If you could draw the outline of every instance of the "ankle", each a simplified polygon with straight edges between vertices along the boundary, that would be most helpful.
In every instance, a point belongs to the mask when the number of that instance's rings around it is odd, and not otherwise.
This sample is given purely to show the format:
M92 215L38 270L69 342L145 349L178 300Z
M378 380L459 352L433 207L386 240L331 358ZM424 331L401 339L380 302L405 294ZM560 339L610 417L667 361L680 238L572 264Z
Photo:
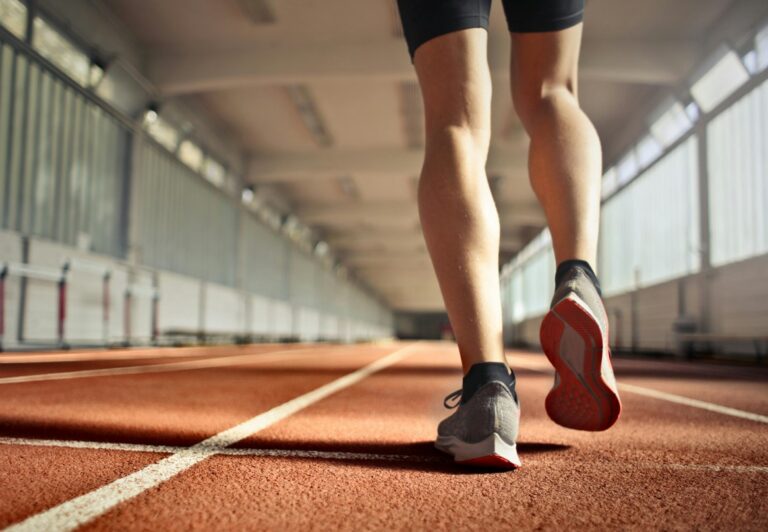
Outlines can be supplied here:
M515 378L514 374L505 363L499 362L484 362L473 364L469 369L463 378L461 403L465 403L483 386L494 381L499 381L507 385L517 401L515 386Z
M555 279L555 286L558 287L567 274L574 269L579 269L585 273L592 283L600 295L602 295L600 281L589 262L581 259L568 259L559 263L556 270Z

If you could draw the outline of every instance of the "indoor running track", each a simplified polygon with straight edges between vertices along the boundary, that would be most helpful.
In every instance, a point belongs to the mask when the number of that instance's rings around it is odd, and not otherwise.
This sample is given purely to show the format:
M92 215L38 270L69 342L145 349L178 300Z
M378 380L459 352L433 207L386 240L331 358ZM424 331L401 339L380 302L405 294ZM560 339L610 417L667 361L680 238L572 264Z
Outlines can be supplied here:
M460 468L431 447L437 422L448 413L442 406L443 397L461 385L456 344L440 342L395 342L344 345L294 344L0 355L0 526L15 530L121 529L144 530L269 530L650 529L768 530L768 369L630 359L615 360L625 410L616 426L605 433L583 433L560 428L547 419L543 402L553 377L542 354L509 351L517 375L523 413L519 450L524 467L511 473Z

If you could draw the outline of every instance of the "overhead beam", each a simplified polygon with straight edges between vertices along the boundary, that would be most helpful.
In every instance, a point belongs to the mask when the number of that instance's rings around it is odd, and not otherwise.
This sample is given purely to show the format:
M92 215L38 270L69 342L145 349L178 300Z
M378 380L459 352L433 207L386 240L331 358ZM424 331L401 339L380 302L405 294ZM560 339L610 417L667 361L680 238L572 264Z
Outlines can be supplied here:
M428 255L425 253L420 255L414 254L411 256L397 256L391 257L383 255L382 256L358 257L348 257L344 263L352 268L363 267L375 267L384 268L392 270L398 270L406 266L411 266L428 271L432 266Z
M396 175L405 176L418 173L423 157L423 151L394 148L379 148L375 149L351 150L326 150L287 154L280 154L252 157L248 164L247 179L250 183L277 182L288 182L309 179L337 177L347 175Z
M356 220L360 218L394 218L419 217L416 202L388 202L366 202L323 204L315 204L297 208L295 213L302 222L309 224L326 222L331 221Z
M348 150L335 149L285 154L256 155L248 161L247 182L255 184L262 183L272 183L295 182L309 179L332 178L347 175L376 178L389 175L398 176L419 175L424 155L422 149L384 148L372 148L370 149ZM486 167L489 173L503 173L515 170L527 172L527 145L492 146Z
M357 256L376 253L385 254L395 254L403 252L414 253L420 253L426 249L423 237L419 233L408 239L394 239L385 243L380 241L372 240L367 242L363 241L348 242L343 245L329 241L332 247L342 259L351 256ZM504 236L500 238L500 252L514 252L518 250L522 247L522 242L520 238L515 236Z
M378 201L374 202L366 202L319 204L315 204L297 208L295 214L303 222L309 224L328 222L336 222L346 220L370 219L383 217L388 218L395 218L418 217L418 209L416 201L403 202L399 201ZM502 225L506 226L513 222L522 223L533 219L537 223L544 217L541 208L536 204L521 204L501 203L496 206L501 213Z
M388 251L376 250L368 250L353 252L346 252L339 257L345 262L350 264L361 263L368 261L373 262L403 261L401 260L414 261L422 261L430 258L425 247L420 249Z
M362 275L373 274L371 275L379 276L387 272L401 274L405 273L414 274L434 272L431 264L428 260L422 263L410 261L399 262L394 264L390 262L388 263L377 262L351 265L350 268Z
M149 76L164 96L215 91L240 87L300 84L323 80L343 81L363 78L381 81L397 81L416 80L403 40L399 39L387 39L362 43L331 43L310 46L294 44L260 45L238 50L175 53L151 50L149 54ZM582 46L580 78L651 84L674 84L688 70L696 56L694 43L678 40L665 41L612 39L597 41L586 41ZM494 37L489 42L489 62L493 75L506 78L508 74L509 39Z
M339 251L355 251L389 249L412 249L424 245L424 239L420 231L415 230L406 235L400 234L396 234L390 237L383 236L359 237L350 238L345 236L333 238L327 238L326 240L333 249Z

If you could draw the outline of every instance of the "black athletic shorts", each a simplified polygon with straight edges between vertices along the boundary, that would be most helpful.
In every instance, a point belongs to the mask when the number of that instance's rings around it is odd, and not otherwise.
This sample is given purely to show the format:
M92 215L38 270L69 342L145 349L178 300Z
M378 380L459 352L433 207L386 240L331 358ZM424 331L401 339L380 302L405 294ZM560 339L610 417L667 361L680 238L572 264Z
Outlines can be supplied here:
M438 36L463 29L480 27L487 30L491 4L491 0L398 0L398 6L403 29L411 58L418 47L427 41ZM584 0L502 0L508 27L510 32L542 32L562 30L577 24L583 20Z

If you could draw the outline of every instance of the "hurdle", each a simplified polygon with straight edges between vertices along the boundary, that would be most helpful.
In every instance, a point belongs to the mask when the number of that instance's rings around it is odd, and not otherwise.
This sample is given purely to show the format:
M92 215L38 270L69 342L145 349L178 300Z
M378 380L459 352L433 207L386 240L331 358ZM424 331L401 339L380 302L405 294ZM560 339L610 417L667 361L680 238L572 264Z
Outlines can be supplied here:
M55 345L64 349L68 347L65 340L65 323L67 312L67 275L69 268L66 264L61 268L55 268L38 266L22 263L3 263L0 269L0 352L5 348L5 307L6 283L9 276L16 276L23 280L32 279L57 283L57 332ZM25 343L22 332L23 326L20 326L17 341L21 344ZM19 320L25 319L20 313Z
M150 286L133 284L127 286L124 295L124 345L128 346L131 345L132 331L132 321L131 316L132 312L133 302L136 296L142 296L150 298L151 302L151 328L150 339L153 345L157 345L158 339L158 315L160 294L156 282L154 286Z
M103 343L105 346L109 344L110 306L110 283L112 275L112 269L102 263L80 259L67 258L64 263L63 267L72 272L76 271L95 275L101 278L102 284L102 299L101 303L102 317L102 331Z

